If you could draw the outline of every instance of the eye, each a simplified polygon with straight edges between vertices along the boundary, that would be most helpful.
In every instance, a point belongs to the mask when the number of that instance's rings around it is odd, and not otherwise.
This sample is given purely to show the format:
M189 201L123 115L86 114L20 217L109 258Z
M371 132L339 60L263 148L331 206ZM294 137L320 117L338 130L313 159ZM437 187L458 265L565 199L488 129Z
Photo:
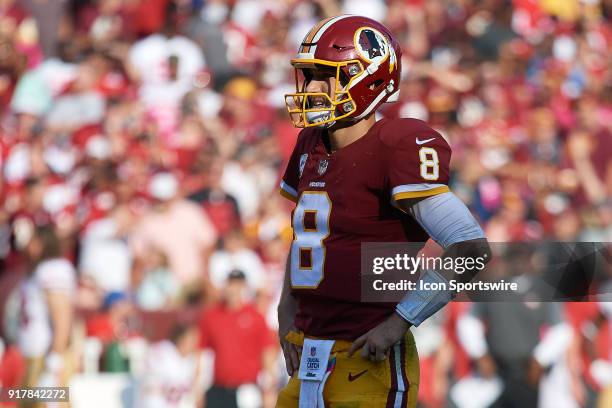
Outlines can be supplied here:
M314 79L318 81L325 81L330 78L332 78L335 76L331 74L323 72L316 72L314 75Z
M316 80L325 80L329 78L335 78L336 74L336 70L335 68L331 68L327 66L318 65L317 64L316 69L313 70L313 75Z
M306 81L310 81L312 80L314 76L313 71L312 69L302 69L302 73Z

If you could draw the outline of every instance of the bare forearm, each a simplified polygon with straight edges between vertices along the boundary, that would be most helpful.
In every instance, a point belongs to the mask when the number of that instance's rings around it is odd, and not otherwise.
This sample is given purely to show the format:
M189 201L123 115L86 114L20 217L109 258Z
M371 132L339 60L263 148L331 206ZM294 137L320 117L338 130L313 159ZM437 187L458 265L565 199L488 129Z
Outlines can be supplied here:
M277 380L276 359L277 354L277 349L272 347L265 350L262 355L263 379L262 387L265 392L273 391L276 385Z
M422 57L426 54L429 47L429 43L426 30L425 21L425 16L422 10L416 7L405 7L405 17L408 24L408 35L406 40L408 45L408 50L414 57L418 58Z
M67 295L60 293L50 293L47 295L53 332L53 339L51 347L52 352L61 353L65 352L68 346L72 321L73 313L72 307L70 299Z
M592 164L589 160L584 160L580 159L575 161L575 167L577 171L577 175L580 180L588 198L591 203L600 203L606 198L606 186L600 181L596 171Z

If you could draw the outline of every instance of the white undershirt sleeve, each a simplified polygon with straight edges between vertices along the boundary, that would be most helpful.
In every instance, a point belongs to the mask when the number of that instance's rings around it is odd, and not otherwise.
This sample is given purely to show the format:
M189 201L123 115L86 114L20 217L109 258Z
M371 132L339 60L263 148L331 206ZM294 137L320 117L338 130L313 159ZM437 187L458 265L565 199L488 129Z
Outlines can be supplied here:
M421 226L430 236L434 240L445 249L457 242L471 240L485 237L484 232L469 210L462 201L451 192L446 192L426 198L411 206L410 213Z

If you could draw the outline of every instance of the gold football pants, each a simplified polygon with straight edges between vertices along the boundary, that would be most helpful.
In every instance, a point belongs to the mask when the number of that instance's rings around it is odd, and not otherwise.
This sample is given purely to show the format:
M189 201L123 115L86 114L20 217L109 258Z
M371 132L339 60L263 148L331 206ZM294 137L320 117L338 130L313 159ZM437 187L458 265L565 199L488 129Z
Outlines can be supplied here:
M347 355L351 342L339 340L335 342L329 359L336 358L335 367L324 385L323 396L325 403L325 408L411 408L416 407L418 394L419 372L418 354L412 333L408 331L403 339L391 348L389 357L381 362L372 362L361 357L359 349L350 359ZM285 387L280 393L277 402L276 408L298 408L300 383L296 371ZM285 339L292 343L302 347L304 339L303 333L290 332Z

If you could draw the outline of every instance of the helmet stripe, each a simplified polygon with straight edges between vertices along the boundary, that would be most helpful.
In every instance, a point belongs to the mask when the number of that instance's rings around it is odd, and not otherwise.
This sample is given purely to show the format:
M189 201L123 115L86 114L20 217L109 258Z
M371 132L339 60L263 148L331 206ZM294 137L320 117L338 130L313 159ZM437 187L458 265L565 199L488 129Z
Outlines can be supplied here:
M353 16L351 15L339 15L341 16L331 17L327 18L321 21L311 30L303 41L300 50L301 53L315 53L317 45L316 44L317 42L328 28L333 24L338 21Z
M312 41L316 43L330 26L336 22L349 17L352 17L352 15L341 15L328 19L322 27L318 31L314 37Z
M335 17L329 17L323 20L322 20L316 25L311 29L306 38L304 41L305 43L309 43L313 42L313 40L316 34L320 29L320 28L324 25L329 21Z

